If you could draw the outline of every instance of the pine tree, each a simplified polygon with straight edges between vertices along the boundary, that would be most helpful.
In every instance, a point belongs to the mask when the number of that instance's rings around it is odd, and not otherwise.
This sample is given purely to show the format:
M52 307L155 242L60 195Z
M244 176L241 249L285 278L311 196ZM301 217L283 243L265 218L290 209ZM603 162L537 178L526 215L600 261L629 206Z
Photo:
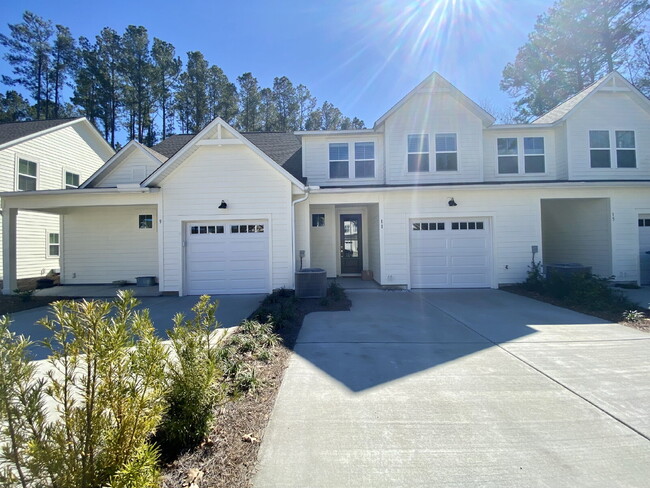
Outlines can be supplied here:
M9 90L4 95L0 92L0 122L13 122L26 120L30 119L32 110L27 100L14 90Z
M260 97L259 112L259 129L263 131L271 131L280 130L278 120L279 115L276 108L273 91L269 88L263 88L259 93Z
M187 53L188 58L185 72L180 75L180 85L175 97L177 110L182 129L186 132L191 133L195 133L201 130L208 121L209 114L208 107L207 87L208 73L208 64L201 52L197 51L192 51Z
M245 131L254 131L259 130L259 106L261 101L258 80L249 72L247 72L237 78L239 89L240 107L238 121L238 129Z
M276 130L287 132L295 130L299 128L298 117L299 105L296 90L290 80L285 76L278 78L277 76L274 80L272 93L277 115Z
M158 106L161 111L162 125L162 139L166 138L169 134L173 132L173 115L172 104L174 91L177 87L182 65L181 57L176 57L175 50L173 45L154 37L151 55L152 53L152 95Z
M52 50L52 60L50 74L51 83L53 86L53 108L52 115L54 119L60 117L60 108L62 104L61 93L66 83L68 76L73 73L77 62L77 53L75 40L72 36L69 28L60 25L56 25L56 36L53 43Z
M142 143L145 138L145 131L151 131L153 103L152 77L153 67L149 47L148 31L142 26L129 25L122 37L122 54L119 68L125 82L123 86L124 92L124 104L126 111L127 120L125 125L129 131L130 139L136 139Z
M208 82L207 80L209 117L210 121L218 116L228 123L232 123L237 115L238 105L237 91L235 85L229 81L221 68L213 65L208 70Z
M296 96L298 105L297 124L298 130L305 130L310 114L317 108L317 102L316 98L311 96L309 89L304 85L301 84L296 87Z

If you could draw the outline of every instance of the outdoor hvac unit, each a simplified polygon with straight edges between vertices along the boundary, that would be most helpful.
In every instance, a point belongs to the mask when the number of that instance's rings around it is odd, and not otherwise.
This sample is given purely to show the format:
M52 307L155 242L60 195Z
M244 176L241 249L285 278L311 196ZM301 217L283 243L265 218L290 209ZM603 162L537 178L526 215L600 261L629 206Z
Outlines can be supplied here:
M327 289L326 270L319 268L306 268L296 272L295 277L295 295L299 298L321 298L326 296Z

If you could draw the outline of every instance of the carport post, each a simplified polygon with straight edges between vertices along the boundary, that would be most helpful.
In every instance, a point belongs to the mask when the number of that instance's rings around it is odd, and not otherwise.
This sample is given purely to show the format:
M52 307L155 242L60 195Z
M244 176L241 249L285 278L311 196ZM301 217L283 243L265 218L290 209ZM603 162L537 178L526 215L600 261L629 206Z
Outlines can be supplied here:
M8 295L13 294L17 287L16 270L16 242L17 214L18 210L14 208L4 208L2 212L2 218L3 274L3 294Z

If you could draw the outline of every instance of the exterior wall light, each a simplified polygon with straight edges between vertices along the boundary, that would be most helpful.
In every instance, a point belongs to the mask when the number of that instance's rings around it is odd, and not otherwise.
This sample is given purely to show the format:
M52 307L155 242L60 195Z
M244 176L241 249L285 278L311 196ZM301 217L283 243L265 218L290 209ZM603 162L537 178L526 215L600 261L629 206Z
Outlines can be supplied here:
M453 197L448 197L450 198L448 202L448 206L453 207L457 206L457 204L454 199Z

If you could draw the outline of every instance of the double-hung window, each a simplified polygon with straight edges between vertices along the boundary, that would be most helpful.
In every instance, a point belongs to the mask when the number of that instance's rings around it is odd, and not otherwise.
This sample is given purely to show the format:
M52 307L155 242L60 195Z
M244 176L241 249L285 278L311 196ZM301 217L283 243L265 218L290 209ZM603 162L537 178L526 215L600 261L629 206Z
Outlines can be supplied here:
M514 174L518 173L518 149L517 138L498 138L497 141L498 163L498 174Z
M59 233L48 233L47 256L50 257L60 257L60 237Z
M18 190L25 191L32 191L37 189L37 163L25 159L19 158L18 165L18 183L17 181Z
M348 143L329 143L329 174L330 178L349 178L349 154Z
M408 172L429 172L429 138L428 134L408 134L408 151L407 160Z
M79 175L71 172L66 171L65 174L65 188L67 189L71 189L78 188L80 180L80 179Z
M455 133L442 133L435 135L436 167L436 171L458 171L457 139Z
M523 141L524 151L524 169L525 173L545 173L544 141L544 137L524 137Z
M623 131L615 131L616 145L616 159L618 168L636 168L636 162L635 135L634 131L625 130Z
M609 132L608 130L593 130L589 132L590 156L590 163L592 168L610 168L611 166L610 141Z
M374 142L355 142L354 146L355 160L355 178L375 178L375 159Z

